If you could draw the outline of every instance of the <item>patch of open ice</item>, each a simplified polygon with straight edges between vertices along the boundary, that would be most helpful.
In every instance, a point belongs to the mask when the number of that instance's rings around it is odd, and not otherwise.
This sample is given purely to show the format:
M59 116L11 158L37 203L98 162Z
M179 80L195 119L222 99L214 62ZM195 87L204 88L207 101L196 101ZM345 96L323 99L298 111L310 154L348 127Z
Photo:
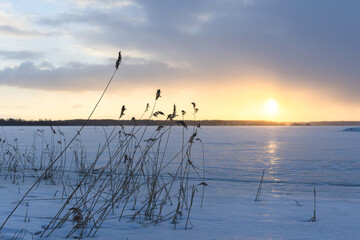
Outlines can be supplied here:
M353 128L348 128L343 130L343 132L360 132L360 127L351 127Z

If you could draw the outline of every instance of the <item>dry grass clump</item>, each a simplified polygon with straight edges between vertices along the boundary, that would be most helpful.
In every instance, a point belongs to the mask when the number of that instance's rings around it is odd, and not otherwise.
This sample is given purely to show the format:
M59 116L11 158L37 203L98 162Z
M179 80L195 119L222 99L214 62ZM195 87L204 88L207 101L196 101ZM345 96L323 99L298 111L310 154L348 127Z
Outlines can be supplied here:
M177 115L175 105L173 111L168 117L171 122L170 126L159 126L155 129L149 130L149 126L137 126L134 120L134 125L128 128L116 125L107 136L106 140L93 161L86 169L80 181L69 195L61 208L44 230L41 236L49 237L55 231L72 221L74 225L67 234L68 238L76 233L81 237L93 237L106 220L116 218L120 221L137 222L145 226L154 225L164 221L171 220L175 229L182 219L186 219L184 229L191 229L190 213L193 206L195 194L198 190L198 186L206 186L204 179L204 169L196 166L192 157L192 149L196 141L200 141L197 137L199 127L194 127L188 139L185 138L184 131L180 142L178 151L172 154L167 152L172 129L176 125L182 126L185 132L188 127L184 121L174 121ZM149 118L164 115L161 111L155 111L155 107L160 95L160 90L158 90L153 108ZM106 151L108 155L108 159L105 165L96 168L98 160L104 157ZM109 148L113 141L117 141L115 150ZM125 113L125 106L120 113L120 119ZM149 109L147 104L144 114ZM203 170L203 177L198 173Z
M145 226L155 225L168 220L174 225L174 229L180 226L186 229L191 229L192 225L190 216L198 189L202 188L201 199L201 207L203 203L204 189L207 184L205 180L205 166L203 145L201 139L197 138L200 125L194 125L190 130L185 121L185 111L181 111L182 120L176 120L177 116L176 105L168 116L169 126L138 126L134 118L132 126L124 127L120 125L112 127L109 132L104 129L105 141L98 150L94 159L88 159L85 147L82 143L80 134L74 141L73 146L60 156L67 144L65 136L60 129L49 128L50 135L46 135L44 130L38 130L34 133L33 142L30 148L23 150L19 147L16 139L12 145L6 139L2 139L0 145L0 172L5 179L10 178L14 184L29 177L40 177L40 181L61 187L63 191L57 191L54 196L61 194L62 206L40 235L44 237L49 237L60 229L68 229L66 237L74 236L82 238L94 236L106 220L115 218L122 222L137 222ZM156 104L160 96L160 89L156 94L155 101L151 111L148 103L142 116L149 114L148 120L155 117L166 117L162 111L156 111ZM192 155L195 142L202 150L202 157L194 159ZM180 138L173 137L172 133L174 127L182 127ZM178 142L177 150L169 149L170 141ZM119 120L125 115L126 109L123 105L119 115ZM193 102L194 120L198 110ZM20 232L16 237L23 236L26 232ZM40 175L41 169L45 174ZM172 142L172 146L177 145Z
M79 136L76 138L75 143L68 151L68 152L61 155L55 165L54 162L56 158L63 151L66 144L66 139L64 134L58 128L57 132L53 127L50 126L51 131L50 136L50 142L44 134L44 129L38 129L34 132L33 141L30 148L21 149L18 144L18 140L16 137L12 144L5 136L4 140L0 138L0 175L4 177L4 180L9 179L14 183L25 182L25 177L30 176L36 177L40 171L46 171L40 179L54 185L58 184L62 181L62 177L73 170L75 164L75 171L80 173L85 169L86 161L86 152ZM73 156L69 164L67 159L68 155Z

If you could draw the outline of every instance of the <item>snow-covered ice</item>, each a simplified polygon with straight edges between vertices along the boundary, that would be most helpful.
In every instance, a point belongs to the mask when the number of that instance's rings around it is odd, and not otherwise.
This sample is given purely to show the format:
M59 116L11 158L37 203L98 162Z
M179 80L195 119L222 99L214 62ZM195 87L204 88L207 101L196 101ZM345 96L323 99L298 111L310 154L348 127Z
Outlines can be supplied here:
M360 205L360 135L343 132L343 127L203 127L198 134L204 143L206 164L206 181L209 186L206 187L204 205L200 208L200 194L197 195L191 215L193 228L189 230L178 229L174 230L170 221L163 222L155 226L144 227L136 222L118 222L116 218L110 219L101 227L94 239L276 239L360 239L359 217ZM57 186L44 182L33 190L2 230L0 236L4 239L11 239L21 228L35 234L43 230L43 226L47 225L62 205ZM34 178L26 177L24 184L20 178L14 185L2 171L0 183L0 218L1 224L17 202L34 181ZM30 147L36 127L4 127L0 134L3 140L5 133L8 140L18 138L17 143L24 151ZM82 134L82 144L86 147L87 159L95 156L99 142L104 140L103 128L88 126ZM313 216L313 186L317 189L317 222L306 222ZM256 202L254 200L263 168L265 172L260 201ZM75 134L77 127L62 127L61 129L68 138ZM194 158L201 162L202 150L194 147ZM175 131L174 141L182 134L179 126ZM58 232L50 239L61 239L65 236ZM50 138L50 128L42 128ZM25 234L24 239L31 239L31 234ZM35 240L40 235L34 235ZM28 218L24 219L27 211ZM192 179L196 182L201 179Z

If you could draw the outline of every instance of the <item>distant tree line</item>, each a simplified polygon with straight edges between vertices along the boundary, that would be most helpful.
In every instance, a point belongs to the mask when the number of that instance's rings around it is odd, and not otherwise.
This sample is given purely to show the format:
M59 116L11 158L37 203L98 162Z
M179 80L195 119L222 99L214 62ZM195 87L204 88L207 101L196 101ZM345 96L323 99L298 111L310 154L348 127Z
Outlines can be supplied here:
M325 121L303 122L277 122L273 121L251 120L203 120L194 122L190 120L188 121L183 121L189 126L193 126L199 124L202 126L331 126L349 126L360 125L360 121ZM50 120L46 119L34 120L30 120L16 119L11 118L7 119L0 119L0 126L81 126L87 121L83 119L63 120ZM164 126L173 124L176 120L171 121L167 120L124 120L102 119L89 120L87 125L94 126L111 126L120 124L124 126L142 125L157 126L162 125Z
M86 120L82 119L64 120L49 120L45 119L35 120L30 120L16 119L11 118L7 119L0 119L0 126L64 126L80 126L84 124ZM239 120L235 121L227 120L209 120L195 121L190 120L188 121L183 121L189 126L193 126L199 124L202 126L282 126L287 124L280 122L265 121L261 121ZM135 125L144 125L157 126L162 125L164 126L173 124L176 120L171 121L167 120L124 120L102 119L89 120L87 125L94 126L111 126L120 124L124 126Z

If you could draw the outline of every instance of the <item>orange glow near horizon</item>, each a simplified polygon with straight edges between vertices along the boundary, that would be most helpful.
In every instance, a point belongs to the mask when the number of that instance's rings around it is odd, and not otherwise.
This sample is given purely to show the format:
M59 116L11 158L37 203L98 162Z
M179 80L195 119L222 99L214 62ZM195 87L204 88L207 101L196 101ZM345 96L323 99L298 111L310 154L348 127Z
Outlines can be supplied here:
M360 113L358 109L358 105L334 98L330 95L326 95L311 89L302 89L276 85L271 78L257 76L256 78L246 77L237 78L236 81L212 82L206 85L201 84L189 86L185 85L175 86L165 86L161 87L162 96L157 103L157 110L167 113L171 113L175 103L178 111L185 110L187 114L184 119L189 120L193 119L191 102L195 102L199 110L196 119L201 120L260 120L289 122L302 121L355 121L360 119ZM20 118L28 120L45 119L60 120L86 118L101 93L97 91L87 91L81 92L38 90L27 89L12 87L0 87L0 91L4 93L0 98L3 103L0 107L2 114L1 118ZM102 119L106 118L113 119L117 118L122 105L126 105L127 111L124 119L139 118L143 112L147 103L153 104L157 87L149 87L120 89L115 86L108 91L94 115L94 119ZM14 95L18 96L14 101L7 101ZM259 79L265 79L260 82Z

